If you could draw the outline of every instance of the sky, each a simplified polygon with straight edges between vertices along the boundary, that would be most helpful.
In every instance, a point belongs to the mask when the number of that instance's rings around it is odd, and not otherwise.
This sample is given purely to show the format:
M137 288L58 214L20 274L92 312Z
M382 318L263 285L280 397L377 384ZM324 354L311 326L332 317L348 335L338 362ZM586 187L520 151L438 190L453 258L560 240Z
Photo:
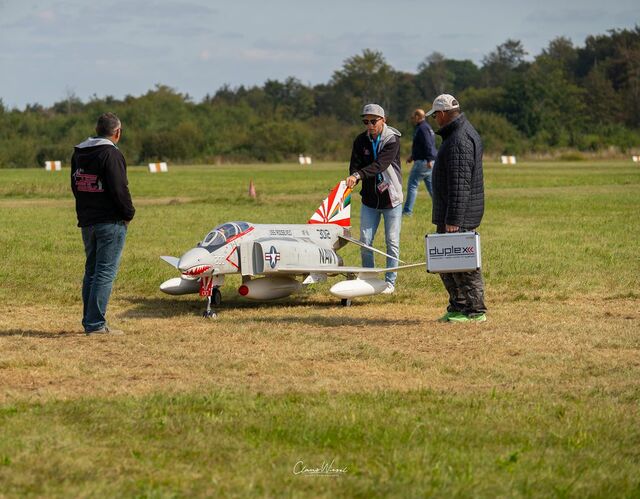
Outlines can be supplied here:
M469 59L480 65L482 58L508 39L520 40L532 58L558 36L570 38L576 46L583 46L587 36L640 25L640 2L636 0L517 0L507 1L485 0L432 1L418 0L325 0L319 3L302 0L182 0L113 0L101 3L84 0L0 0L0 98L8 109L38 103L47 107L72 95L86 101L93 96L122 98L127 95L140 95L162 83L191 96L196 103L226 84L232 87L261 85L268 79L283 80L291 75L306 84L327 83L346 59L369 49L380 51L395 70L413 72L430 53L439 52L452 59Z

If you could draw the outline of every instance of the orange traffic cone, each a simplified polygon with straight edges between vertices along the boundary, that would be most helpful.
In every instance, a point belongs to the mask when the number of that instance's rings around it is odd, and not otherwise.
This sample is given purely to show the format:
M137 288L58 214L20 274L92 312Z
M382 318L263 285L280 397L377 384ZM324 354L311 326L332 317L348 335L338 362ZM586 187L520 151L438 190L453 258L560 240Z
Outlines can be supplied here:
M250 180L249 189L249 196L253 198L256 198L256 192L254 184L252 179Z

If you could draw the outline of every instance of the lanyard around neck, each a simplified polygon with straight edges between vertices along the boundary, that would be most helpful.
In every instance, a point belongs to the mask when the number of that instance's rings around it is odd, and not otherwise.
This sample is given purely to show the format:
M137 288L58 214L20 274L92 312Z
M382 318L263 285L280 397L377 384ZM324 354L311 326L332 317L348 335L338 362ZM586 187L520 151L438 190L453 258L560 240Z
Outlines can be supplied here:
M373 147L373 150L374 160L377 160L378 151L379 141L380 143L381 134L379 134L375 141L370 138L372 137L369 137Z

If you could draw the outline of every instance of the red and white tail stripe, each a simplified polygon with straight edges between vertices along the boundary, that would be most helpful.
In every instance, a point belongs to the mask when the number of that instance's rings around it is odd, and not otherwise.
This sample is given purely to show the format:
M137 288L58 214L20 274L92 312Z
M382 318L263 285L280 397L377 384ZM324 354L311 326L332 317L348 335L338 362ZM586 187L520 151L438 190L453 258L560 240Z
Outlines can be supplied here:
M329 195L322 203L307 223L314 224L325 224L329 223L347 227L350 226L350 211L351 189L346 187L346 181L341 181L333 188Z

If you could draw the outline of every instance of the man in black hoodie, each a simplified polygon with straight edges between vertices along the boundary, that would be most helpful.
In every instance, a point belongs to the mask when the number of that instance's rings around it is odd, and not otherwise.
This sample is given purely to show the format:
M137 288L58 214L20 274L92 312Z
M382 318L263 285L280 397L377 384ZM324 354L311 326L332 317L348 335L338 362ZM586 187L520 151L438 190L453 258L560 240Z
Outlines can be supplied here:
M480 225L484 211L484 191L482 158L483 154L483 146L480 136L461 111L459 103L452 95L442 94L435 98L432 108L426 115L433 116L439 127L438 133L444 139L438 151L432 176L433 190L432 222L436 225L438 233L466 232L474 230ZM439 320L445 322L486 322L486 307L484 303L484 287L481 270L471 272L443 273L439 274L450 297L447 313Z
M105 113L99 117L96 127L96 137L88 139L75 147L71 162L71 187L75 197L78 225L81 229L86 256L85 271L82 288L83 310L82 324L87 335L100 334L123 334L122 331L110 329L106 322L106 311L114 280L117 273L129 222L133 219L135 212L129 192L125 158L116 146L121 137L122 129L121 122L114 113Z

